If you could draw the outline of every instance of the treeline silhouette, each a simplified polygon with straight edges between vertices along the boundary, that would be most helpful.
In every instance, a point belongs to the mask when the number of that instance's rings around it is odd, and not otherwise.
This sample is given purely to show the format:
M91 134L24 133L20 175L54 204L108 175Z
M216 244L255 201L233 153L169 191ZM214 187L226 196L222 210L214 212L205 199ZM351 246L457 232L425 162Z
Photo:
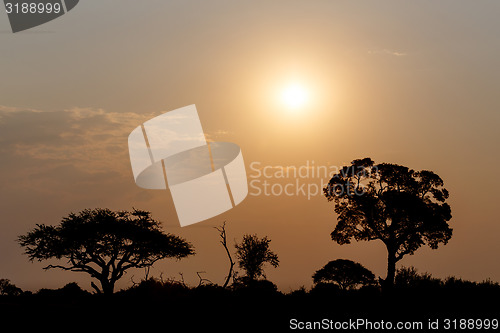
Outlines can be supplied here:
M228 246L225 222L218 228L219 240L227 255L228 271L221 286L205 280L198 271L199 284L191 287L182 280L149 277L149 270L158 260L171 259L179 260L196 254L194 246L182 238L163 231L160 222L153 219L150 212L140 210L120 211L98 208L69 214L56 226L41 224L17 239L30 261L60 260L61 264L50 264L44 268L87 273L92 279L93 294L73 283L56 290L42 289L36 292L23 291L7 279L0 280L0 305L4 311L36 309L36 313L43 316L58 314L71 321L98 317L105 321L114 318L127 319L141 314L148 318L165 318L168 328L178 324L180 329L218 327L220 331L245 331L252 328L286 332L290 319L314 321L326 318L344 320L360 318L392 320L473 317L496 318L500 312L500 284L489 280L476 282L454 277L437 278L428 273L419 273L415 267L397 267L397 263L424 245L436 249L450 240L453 231L449 225L451 208L446 201L449 196L442 179L430 170L415 171L402 165L384 163L375 164L369 157L353 161L333 176L324 190L324 196L335 204L337 223L331 234L332 240L341 245L356 241L382 241L387 250L387 273L385 278L377 277L360 263L341 258L333 259L311 274L312 286L284 292L265 277L266 268L279 266L280 260L271 247L271 239L248 233L232 249ZM145 269L147 273L143 280L119 291L115 290L115 283L133 268Z
M252 280L238 278L228 287L200 280L199 285L191 286L179 280L150 277L109 295L94 293L84 290L75 281L57 289L41 289L36 292L23 291L5 278L0 281L0 305L4 315L13 309L25 313L29 308L41 318L52 315L61 316L60 320L73 321L89 315L103 319L112 314L126 314L143 318L145 316L157 321L163 318L167 326L188 329L213 327L224 324L226 328L233 328L243 324L248 329L264 326L277 331L287 331L289 319L317 320L332 318L339 320L362 318L377 320L421 320L429 318L491 317L496 318L500 312L500 285L490 280L476 282L454 277L437 278L428 273L420 273L413 267L402 267L396 271L394 288L389 293L383 290L377 280L354 287L346 288L336 283L321 281L308 288L302 287L286 292L280 291L274 283L264 278Z
M414 266L398 268L395 278L395 284L391 294L385 293L378 283L374 280L359 287L346 288L336 283L322 281L314 284L309 288L302 286L297 289L287 292L279 291L277 285L266 279L249 280L244 277L237 279L228 289L211 282L205 282L201 279L199 285L191 286L181 280L150 277L139 282L133 282L133 285L115 292L112 297L121 298L147 297L153 299L162 300L174 297L204 297L208 295L253 297L266 295L290 298L313 297L332 297L350 295L376 295L392 297L398 295L416 293L421 295L434 294L459 293L464 296L470 293L500 293L500 283L487 279L480 282L468 280L451 276L443 279L434 277L429 273L420 273ZM8 279L0 279L0 298L2 302L42 299L48 297L61 300L77 300L81 298L104 297L81 288L76 282L71 282L58 289L52 289L42 288L35 292L22 290Z

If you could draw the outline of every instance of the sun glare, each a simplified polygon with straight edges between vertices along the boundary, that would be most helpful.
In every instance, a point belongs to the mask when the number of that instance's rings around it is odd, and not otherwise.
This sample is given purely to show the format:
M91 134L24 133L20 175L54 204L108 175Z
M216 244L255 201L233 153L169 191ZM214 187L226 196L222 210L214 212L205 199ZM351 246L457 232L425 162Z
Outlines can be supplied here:
M287 108L291 109L296 110L302 107L304 107L308 100L308 93L306 89L301 85L297 83L293 83L284 88L281 95L281 99L283 103Z

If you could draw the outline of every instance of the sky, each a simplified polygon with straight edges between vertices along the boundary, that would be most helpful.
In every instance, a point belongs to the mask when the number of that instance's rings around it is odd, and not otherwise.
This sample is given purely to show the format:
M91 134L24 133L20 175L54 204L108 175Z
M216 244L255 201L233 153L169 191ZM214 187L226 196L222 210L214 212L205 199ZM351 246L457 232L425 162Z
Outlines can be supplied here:
M416 170L432 170L443 178L452 210L453 237L447 245L434 250L425 247L398 263L442 278L453 276L479 281L489 278L500 282L500 267L498 263L500 223L497 212L499 180L494 166L499 165L500 83L500 3L493 1L300 1L286 0L260 1L175 1L85 0L61 18L23 32L12 34L6 14L0 13L0 276L24 289L57 288L73 281L90 290L90 279L84 274L41 269L48 263L29 262L15 239L40 223L57 225L63 217L86 208L105 207L114 210L146 209L162 222L164 230L183 237L194 245L197 255L180 261L164 260L154 265L149 275L180 279L196 286L199 272L212 282L223 283L229 265L215 228L225 221L230 247L247 233L268 237L281 262L279 268L266 267L266 276L283 291L312 285L312 274L331 260L343 258L360 262L378 276L385 277L386 251L381 241L363 242L340 246L329 238L337 222L334 207L318 190L330 177L314 170L334 170L358 158L370 157L377 162L399 163ZM126 139L131 131L145 121L162 113L195 103L207 139L232 142L241 147L250 187L248 197L231 211L191 226L181 228L169 192L141 189L134 184ZM285 90L292 85L305 95L302 106L291 107L282 99ZM142 269L129 272L117 285L124 289L145 276ZM288 184L296 191L291 195L278 192L279 187ZM283 170L303 170L302 175L283 175Z

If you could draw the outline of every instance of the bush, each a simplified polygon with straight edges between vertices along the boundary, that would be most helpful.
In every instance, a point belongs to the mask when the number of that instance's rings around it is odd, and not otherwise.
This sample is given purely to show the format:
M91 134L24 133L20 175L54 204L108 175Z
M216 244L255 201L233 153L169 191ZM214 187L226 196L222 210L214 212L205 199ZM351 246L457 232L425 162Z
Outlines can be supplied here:
M186 295L190 289L181 282L169 280L165 281L152 277L151 277L127 289L123 290L117 293L125 296L126 295L137 297L137 296L154 297L156 298L161 297L172 297Z
M43 288L38 291L35 295L44 296L55 297L74 298L83 297L91 295L91 293L87 291L82 289L76 282L72 282L67 284L61 288L57 289L49 289Z
M314 296L328 297L332 297L340 294L341 290L341 289L338 285L331 283L322 282L314 285L309 293Z
M0 279L0 295L5 296L18 296L22 294L23 293L22 289L18 287L11 283L9 279Z
M431 274L427 273L418 274L417 269L412 266L410 267L403 267L397 270L395 278L395 288L416 288L420 289L422 288L427 289L438 288L442 286L442 281L437 278L433 278Z
M280 294L277 289L277 286L273 282L264 279L260 280L253 280L246 277L242 277L234 281L231 288L237 295L256 296L271 295L276 294Z
M359 263L345 259L338 259L328 262L325 266L314 273L312 277L315 284L322 283L333 283L343 290L351 290L361 287L375 284L375 277L372 272Z

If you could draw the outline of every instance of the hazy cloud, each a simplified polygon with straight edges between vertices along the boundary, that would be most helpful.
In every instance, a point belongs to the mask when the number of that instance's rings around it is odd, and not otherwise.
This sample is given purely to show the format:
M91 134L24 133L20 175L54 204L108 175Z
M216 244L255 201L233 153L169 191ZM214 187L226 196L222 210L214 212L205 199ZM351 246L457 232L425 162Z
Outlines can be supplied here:
M405 52L391 50L387 49L383 49L381 50L372 50L368 51L368 54L372 54L389 55L399 57L406 56L409 54Z
M205 133L206 140L210 142L217 141L226 137L234 134L235 133L231 131L223 130L219 129L219 130L213 132L209 132Z
M9 195L9 201L18 198L22 200L41 200L47 204L64 205L73 202L108 202L115 200L119 202L127 202L126 198L135 197L139 192L134 185L128 152L128 135L134 128L156 115L150 114L107 112L101 109L85 108L77 107L60 111L45 111L1 106L0 111L0 152L2 160L0 167L0 181L4 193Z
M2 115L2 114L18 112L24 111L37 112L42 112L42 111L34 109L27 108L15 107L10 106L0 105L0 120Z
M148 119L154 116L149 114L107 112L101 109L83 108L76 108L60 111L45 111L15 108L2 106L0 110L0 152L11 154L10 158L25 157L35 160L49 161L54 164L68 162L87 172L99 172L112 170L123 171L128 167L128 155L127 138L131 130Z

